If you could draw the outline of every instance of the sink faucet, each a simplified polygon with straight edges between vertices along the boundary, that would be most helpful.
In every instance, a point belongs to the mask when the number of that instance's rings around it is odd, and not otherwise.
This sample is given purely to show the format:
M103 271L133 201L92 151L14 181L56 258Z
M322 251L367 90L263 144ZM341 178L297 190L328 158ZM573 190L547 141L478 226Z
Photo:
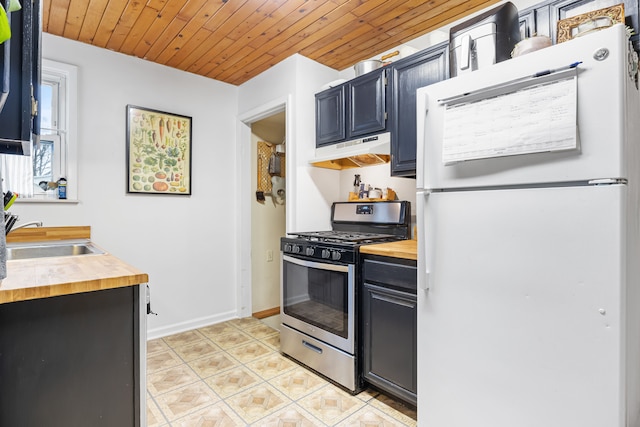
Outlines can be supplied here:
M43 223L40 221L31 221L17 226L12 229L11 231L15 231L15 230L33 225L36 227L42 227Z

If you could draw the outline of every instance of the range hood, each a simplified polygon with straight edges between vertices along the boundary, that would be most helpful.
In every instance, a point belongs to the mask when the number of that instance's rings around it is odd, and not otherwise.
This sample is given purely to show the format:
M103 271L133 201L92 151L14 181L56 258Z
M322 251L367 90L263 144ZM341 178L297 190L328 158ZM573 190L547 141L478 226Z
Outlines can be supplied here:
M356 168L386 163L390 162L390 132L375 135L316 148L315 157L310 162L313 166L332 169L341 169Z

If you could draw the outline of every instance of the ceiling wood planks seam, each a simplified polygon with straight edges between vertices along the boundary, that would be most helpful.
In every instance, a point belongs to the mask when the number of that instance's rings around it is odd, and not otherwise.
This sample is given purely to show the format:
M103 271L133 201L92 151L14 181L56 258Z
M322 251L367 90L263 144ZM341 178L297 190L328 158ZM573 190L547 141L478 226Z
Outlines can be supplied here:
M495 4L498 0L43 0L43 30L48 33L115 51L236 85L243 83L293 54L298 53L337 70L345 69L362 60L377 56L383 52L477 11Z

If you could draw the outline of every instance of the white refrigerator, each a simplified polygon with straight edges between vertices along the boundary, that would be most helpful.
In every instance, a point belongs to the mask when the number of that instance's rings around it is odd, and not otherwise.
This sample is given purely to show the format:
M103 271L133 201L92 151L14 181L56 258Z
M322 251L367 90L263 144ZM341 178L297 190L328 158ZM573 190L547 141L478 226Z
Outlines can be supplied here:
M624 25L619 25L417 90L418 92L418 169L417 173L418 269L418 426L425 427L640 427L640 100L637 84L637 57L630 48Z

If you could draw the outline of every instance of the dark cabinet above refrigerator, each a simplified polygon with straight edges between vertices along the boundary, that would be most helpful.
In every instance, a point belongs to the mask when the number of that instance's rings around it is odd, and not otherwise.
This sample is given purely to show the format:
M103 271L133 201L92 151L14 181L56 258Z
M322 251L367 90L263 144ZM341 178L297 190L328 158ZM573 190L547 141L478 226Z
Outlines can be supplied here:
M390 65L391 109L390 125L391 139L391 176L416 177L416 152L417 146L416 123L416 89L444 80L449 77L448 56L448 43L444 42L395 62Z

